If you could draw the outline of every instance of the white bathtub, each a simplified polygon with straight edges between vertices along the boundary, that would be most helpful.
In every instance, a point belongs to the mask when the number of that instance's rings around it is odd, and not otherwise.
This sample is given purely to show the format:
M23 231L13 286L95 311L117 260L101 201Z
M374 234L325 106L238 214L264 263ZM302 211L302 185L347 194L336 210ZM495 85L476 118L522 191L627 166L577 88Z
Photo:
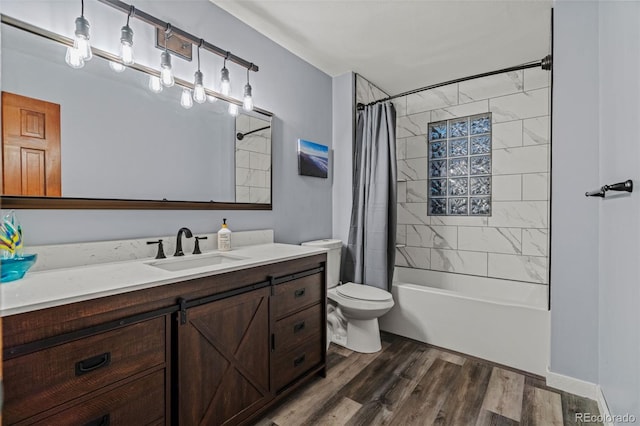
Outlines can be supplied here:
M395 300L393 309L379 320L381 329L396 334L544 376L549 363L550 327L550 314L547 308L547 286L536 284L400 267L396 267L392 292Z

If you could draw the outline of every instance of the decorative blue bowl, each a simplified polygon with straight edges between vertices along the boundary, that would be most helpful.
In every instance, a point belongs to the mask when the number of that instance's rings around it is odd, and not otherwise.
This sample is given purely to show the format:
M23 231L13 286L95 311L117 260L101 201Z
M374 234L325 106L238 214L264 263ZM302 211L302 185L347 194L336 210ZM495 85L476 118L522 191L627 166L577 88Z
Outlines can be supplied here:
M0 283L9 282L23 278L25 274L35 263L37 258L37 254L28 254L20 257L16 257L11 259L0 259Z

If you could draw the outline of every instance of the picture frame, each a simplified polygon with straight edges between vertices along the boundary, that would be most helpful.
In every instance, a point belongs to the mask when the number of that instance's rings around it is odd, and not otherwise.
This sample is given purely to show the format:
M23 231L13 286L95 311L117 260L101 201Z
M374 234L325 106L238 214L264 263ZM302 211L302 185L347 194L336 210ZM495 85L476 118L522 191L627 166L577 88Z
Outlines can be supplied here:
M328 178L329 162L329 149L327 145L324 145L303 139L298 139L298 161L299 175L316 177L321 178Z

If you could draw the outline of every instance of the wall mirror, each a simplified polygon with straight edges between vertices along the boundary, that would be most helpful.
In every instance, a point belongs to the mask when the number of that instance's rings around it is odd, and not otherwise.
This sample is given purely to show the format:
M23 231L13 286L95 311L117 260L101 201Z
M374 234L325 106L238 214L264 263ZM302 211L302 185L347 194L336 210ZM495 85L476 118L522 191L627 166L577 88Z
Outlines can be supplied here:
M4 16L1 31L2 55L2 208L211 209L271 209L271 113L258 109L247 113L240 107L237 116L230 115L228 101L209 95L207 102L186 108L181 105L182 84L189 86L187 82L176 80L176 84L156 94L149 89L149 70L137 65L118 73L111 69L109 53L94 50L94 58L81 69L71 69L64 60L68 39Z

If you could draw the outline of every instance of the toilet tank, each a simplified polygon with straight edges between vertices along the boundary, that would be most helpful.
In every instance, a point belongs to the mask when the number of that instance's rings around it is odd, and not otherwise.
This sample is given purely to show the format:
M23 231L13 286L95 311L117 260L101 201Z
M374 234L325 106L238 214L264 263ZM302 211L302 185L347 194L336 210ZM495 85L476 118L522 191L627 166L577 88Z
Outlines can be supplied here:
M340 279L340 269L341 255L342 241L335 239L321 239L323 240L318 240L300 243L301 245L325 248L329 250L327 254L327 288L333 288L338 284Z

